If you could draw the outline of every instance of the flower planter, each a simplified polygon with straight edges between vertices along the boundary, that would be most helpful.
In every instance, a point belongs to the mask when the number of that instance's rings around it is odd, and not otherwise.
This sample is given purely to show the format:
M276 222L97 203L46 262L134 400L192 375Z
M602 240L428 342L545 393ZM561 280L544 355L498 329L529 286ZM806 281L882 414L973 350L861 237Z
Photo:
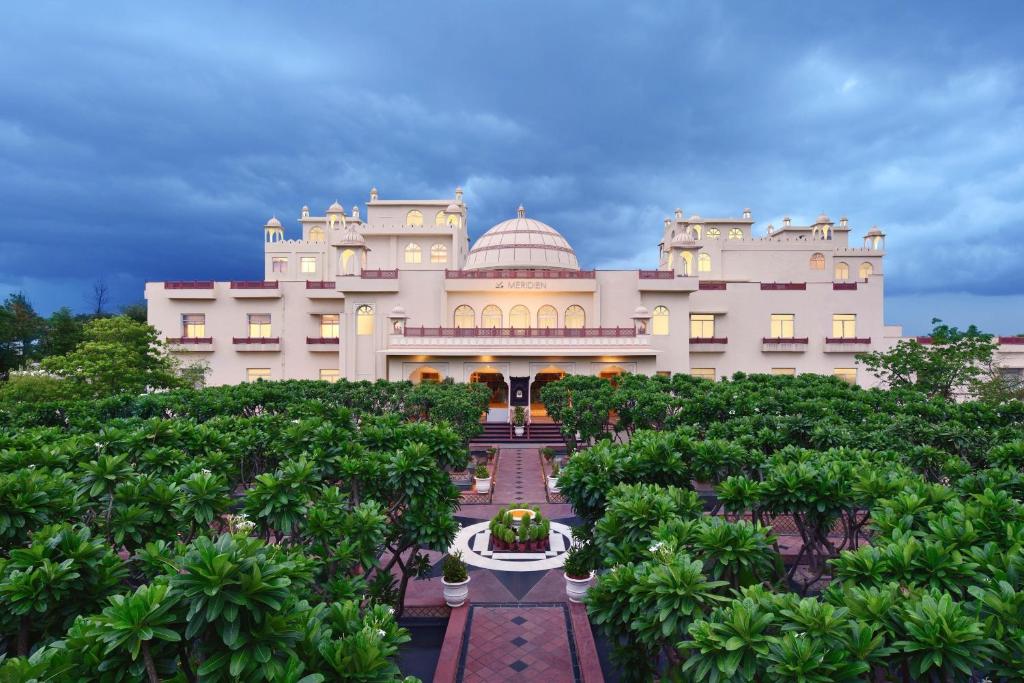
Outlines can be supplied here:
M575 603L581 603L586 595L591 585L596 573L592 571L588 577L583 579L578 579L565 575L566 594L569 601Z
M481 478L474 477L475 484L476 488L476 492L480 494L486 494L490 492L491 484L491 477Z
M465 581L454 583L449 583L442 578L443 589L443 593L446 604L450 607L458 607L463 605L467 601L469 590L468 585L472 577L467 577Z
M550 493L558 493L560 490L558 484L558 477L548 476L547 479L547 488Z
M516 437L521 437L524 435L525 431L525 427L523 426L514 426L514 433Z

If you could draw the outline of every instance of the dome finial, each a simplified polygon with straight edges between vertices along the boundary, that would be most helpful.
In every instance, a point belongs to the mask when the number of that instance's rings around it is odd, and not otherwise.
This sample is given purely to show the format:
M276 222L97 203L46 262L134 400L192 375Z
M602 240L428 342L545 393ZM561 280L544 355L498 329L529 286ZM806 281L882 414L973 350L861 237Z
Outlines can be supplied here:
M519 218L524 218L525 216L525 209L524 207L521 203L518 208L517 213Z

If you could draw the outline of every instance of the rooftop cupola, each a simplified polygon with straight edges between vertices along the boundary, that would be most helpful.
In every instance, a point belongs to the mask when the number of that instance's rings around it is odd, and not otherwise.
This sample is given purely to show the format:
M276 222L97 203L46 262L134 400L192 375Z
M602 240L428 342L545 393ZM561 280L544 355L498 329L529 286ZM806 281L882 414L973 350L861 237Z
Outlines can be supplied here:
M304 205L301 210L300 217L303 218L308 218L309 216L309 207L305 205Z
M459 185L455 190L455 202L461 204L463 201L463 189Z
M791 227L791 219L789 216L785 216L783 220L783 227L786 228Z
M849 228L848 223L848 219L846 216L842 216L840 219L839 223L839 227L845 229Z
M526 215L524 205L520 204L517 210L517 214L518 218L525 218Z
M832 221L823 211L817 218L814 225L812 228L812 237L820 237L823 239L830 239L832 230Z
M744 208L742 214L743 218L746 220L752 220L752 213L750 208Z
M864 249L877 250L884 250L885 246L885 233L876 226L872 226L872 228L868 231L864 237Z
M338 225L344 225L345 221L345 216L343 207L337 200L327 209L326 214L329 226L334 227Z
M676 222L684 222L684 211L680 208L676 208L674 213Z
M378 191L376 187L372 187L370 191L370 202L376 202L378 198Z
M265 241L269 243L284 241L284 232L283 227L279 220L275 216L268 220L264 227L265 237Z

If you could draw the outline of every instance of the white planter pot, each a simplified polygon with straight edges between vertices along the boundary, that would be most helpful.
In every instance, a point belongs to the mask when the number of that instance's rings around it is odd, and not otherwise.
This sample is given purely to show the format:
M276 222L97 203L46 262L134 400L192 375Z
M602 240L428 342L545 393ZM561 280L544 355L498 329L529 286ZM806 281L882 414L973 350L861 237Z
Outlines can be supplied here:
M525 427L523 426L514 426L514 432L515 436L520 437L524 435L525 431Z
M456 583L449 583L442 578L443 589L443 593L446 604L450 607L458 607L463 605L468 598L470 577L464 581Z
M475 484L477 493L485 494L490 492L491 484L491 477L484 478L480 478L474 477Z
M586 595L591 585L596 572L591 572L588 578L582 579L574 579L565 574L566 591L567 597L570 602L581 603Z
M558 484L558 477L548 476L547 479L547 483L548 491L552 493L558 493L560 490Z

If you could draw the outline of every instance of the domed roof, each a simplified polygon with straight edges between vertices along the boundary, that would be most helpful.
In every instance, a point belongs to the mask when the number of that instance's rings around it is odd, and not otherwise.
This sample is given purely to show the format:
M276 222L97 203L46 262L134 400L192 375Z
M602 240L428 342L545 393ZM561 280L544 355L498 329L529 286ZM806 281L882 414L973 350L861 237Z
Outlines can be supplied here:
M457 204L453 203L449 204L445 210L445 212L450 213L461 213L461 208Z
M327 210L327 214L334 213L344 213L343 207L336 200Z
M520 205L517 217L500 223L492 227L477 240L469 252L464 268L468 270L511 268L525 268L579 270L576 254L564 237L548 224L525 217L525 209Z
M282 226L281 222L275 216L268 220L264 227L277 228L281 228Z
M832 222L830 218L823 212L818 216L815 223L821 225L826 224L831 224Z

